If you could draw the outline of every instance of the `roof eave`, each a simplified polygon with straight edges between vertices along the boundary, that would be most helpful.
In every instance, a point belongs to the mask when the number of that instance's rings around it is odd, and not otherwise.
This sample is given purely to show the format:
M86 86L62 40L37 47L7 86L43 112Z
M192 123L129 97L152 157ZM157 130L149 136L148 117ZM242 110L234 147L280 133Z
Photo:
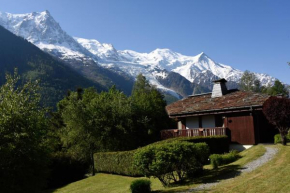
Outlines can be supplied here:
M253 105L251 106L236 107L226 108L218 109L214 109L199 111L192 112L182 113L169 114L169 117L172 118L184 117L195 116L205 115L214 114L235 113L233 112L250 112L254 110L262 110L262 105Z

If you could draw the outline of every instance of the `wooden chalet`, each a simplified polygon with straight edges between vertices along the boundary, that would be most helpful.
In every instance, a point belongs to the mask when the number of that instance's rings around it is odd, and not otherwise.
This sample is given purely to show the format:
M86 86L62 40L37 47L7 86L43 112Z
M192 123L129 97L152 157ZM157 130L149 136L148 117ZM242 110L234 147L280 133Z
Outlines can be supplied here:
M276 132L271 124L269 124L262 111L263 103L271 96L259 93L240 91L236 89L232 90L227 90L225 79L215 80L212 93L189 96L189 97L178 101L167 106L166 110L170 118L172 118L178 121L177 129L165 130L161 130L161 137L164 139L173 137L188 136L201 136L224 135L228 135L232 143L235 143L243 145L251 145L259 143L271 142L273 141L273 137Z

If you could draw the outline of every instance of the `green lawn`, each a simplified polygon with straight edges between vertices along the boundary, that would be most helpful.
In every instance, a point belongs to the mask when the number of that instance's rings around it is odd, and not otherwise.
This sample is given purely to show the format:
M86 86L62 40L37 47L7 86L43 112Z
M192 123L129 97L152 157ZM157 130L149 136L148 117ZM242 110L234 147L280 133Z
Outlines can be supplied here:
M130 183L137 178L121 176L108 174L104 174L100 173L95 176L84 179L67 185L61 188L54 190L47 191L44 193L84 193L82 192L91 193L126 193L130 192L129 189ZM205 166L205 174L201 177L182 185L178 185L168 188L164 188L158 179L151 178L152 184L152 188L155 192L159 192L166 193L184 191L197 185L203 183L217 180L222 176L255 159L264 154L265 150L264 146L258 145L244 151L239 154L243 157L230 165L223 166L216 170L213 170L210 165ZM226 192L223 188L223 186L214 189L215 191L220 192ZM231 184L225 184L225 186L230 186L225 189L232 188ZM235 192L236 189L231 190L227 192ZM250 175L248 174L242 176L238 178L244 178L244 176ZM290 160L290 151L288 157L288 160ZM285 149L279 146L283 150ZM290 171L287 170L289 173L290 175ZM243 189L240 190L243 192Z
M213 188L210 192L229 192L244 193L242 192L253 193L259 192L268 193L275 193L279 192L283 193L290 192L290 145L288 144L287 146L277 145L275 147L279 148L279 152L277 154L274 159L257 169L250 173L236 177L235 179L230 181L226 181Z
M129 188L132 181L136 179L141 179L139 178L127 177L123 176L108 174L99 173L92 177L89 177L80 181L75 182L58 189L45 192L46 193L79 193L126 193L130 192ZM151 179L153 189L163 189L162 184L156 179Z

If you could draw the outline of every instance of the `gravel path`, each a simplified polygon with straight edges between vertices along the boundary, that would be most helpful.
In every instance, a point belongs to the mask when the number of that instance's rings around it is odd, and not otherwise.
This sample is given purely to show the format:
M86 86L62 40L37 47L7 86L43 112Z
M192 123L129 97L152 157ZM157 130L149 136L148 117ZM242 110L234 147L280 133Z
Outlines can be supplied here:
M267 162L271 160L278 151L278 149L277 148L269 147L265 147L266 149L266 151L264 155L257 159L247 164L241 169L239 171L228 174L227 174L221 178L225 179L230 180L237 176L238 175L242 174L240 173L250 172L261 166ZM219 182L220 181L216 182L202 184L194 188L188 190L187 192L190 192L203 191L207 190L214 186L216 186Z

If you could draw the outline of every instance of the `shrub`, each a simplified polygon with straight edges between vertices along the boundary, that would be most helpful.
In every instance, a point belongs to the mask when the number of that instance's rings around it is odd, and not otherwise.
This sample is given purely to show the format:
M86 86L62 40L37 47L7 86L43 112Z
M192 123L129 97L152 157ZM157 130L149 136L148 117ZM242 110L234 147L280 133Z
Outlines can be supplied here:
M132 151L109 152L103 152L94 154L95 166L97 172L101 172L118 174L122 175L133 176L137 177L138 176L142 176L142 172L141 174L137 169L133 167L133 158L135 151L136 150L132 150Z
M274 137L274 142L275 144L282 143L281 136L280 134L276 134ZM290 133L288 133L288 135L286 137L286 142L290 142Z
M212 154L219 154L227 152L229 152L229 140L227 136L199 136L197 137L184 137L172 138L165 140L157 142L155 143L166 143L178 140L179 141L185 141L193 143L200 143L205 142L209 147L211 155Z
M139 179L134 181L133 181L130 186L130 189L132 193L150 193L151 191L151 181L146 179Z
M198 171L202 170L203 163L205 163L209 155L209 151L208 147L205 143L201 143L195 144L187 142L181 141L174 141L170 143L160 143L149 145L143 148L137 150L134 156L134 163L141 173L146 176L152 176L158 178L164 186L168 186L172 181L177 182L182 181L190 175L191 177Z
M239 157L238 152L234 150L235 151L232 151L226 154L221 155L219 154L214 154L210 155L209 160L210 158L211 165L212 165L214 169L218 168L218 166L224 165L232 162L238 159Z
M142 176L142 173L133 167L133 157L136 150L131 151L113 152L103 152L94 154L95 167L97 172L111 173L116 174L130 176ZM148 145L148 146L171 143L177 141L183 141L193 143L197 143L204 142L209 145L209 149L211 154L216 153L221 153L228 152L229 146L229 142L227 136L211 136L209 137L186 137L174 138L161 141ZM203 163L207 162L208 157L202 156L206 154L199 155ZM146 146L138 149L146 148ZM201 150L197 152L202 152Z

